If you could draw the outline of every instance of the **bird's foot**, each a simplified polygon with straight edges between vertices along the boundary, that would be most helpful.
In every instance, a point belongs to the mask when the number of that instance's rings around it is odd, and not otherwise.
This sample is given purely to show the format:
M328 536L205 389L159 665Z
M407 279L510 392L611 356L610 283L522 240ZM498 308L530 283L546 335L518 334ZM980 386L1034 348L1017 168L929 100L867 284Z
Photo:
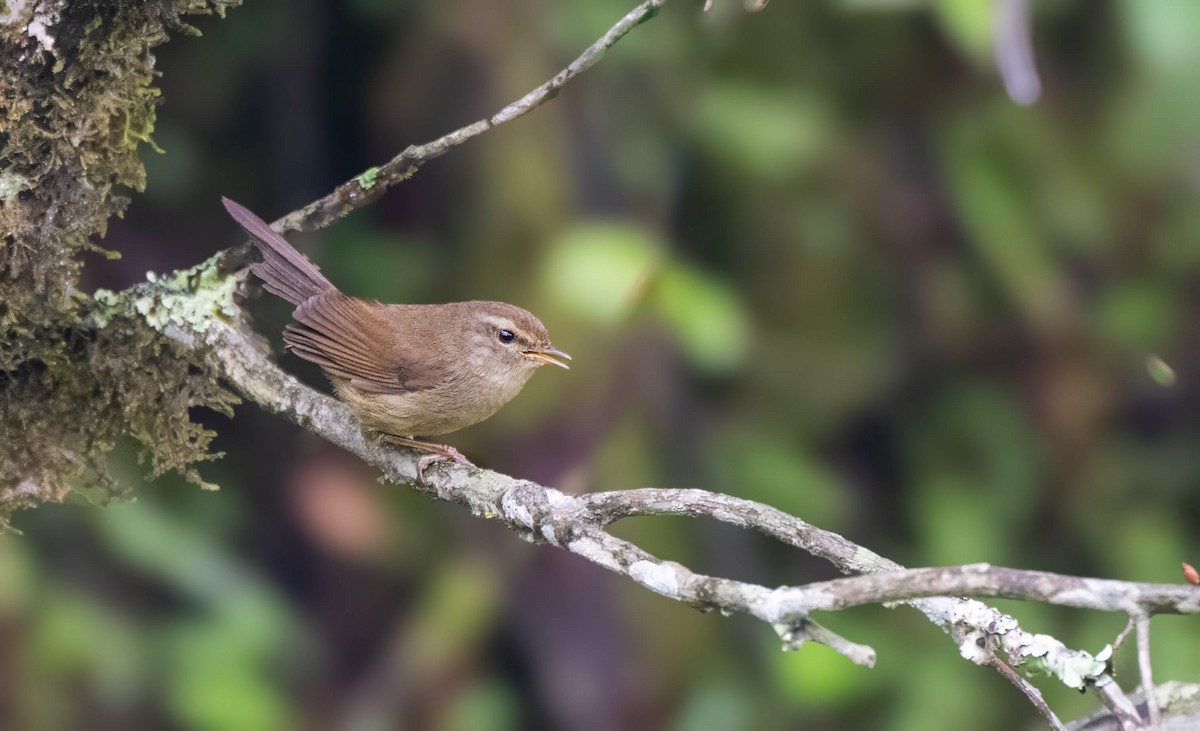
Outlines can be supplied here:
M422 477L426 468L437 461L448 461L472 467L475 466L455 448L449 445L428 442L413 438L389 434L383 434L380 439L386 443L405 446L425 453L418 460L418 472Z

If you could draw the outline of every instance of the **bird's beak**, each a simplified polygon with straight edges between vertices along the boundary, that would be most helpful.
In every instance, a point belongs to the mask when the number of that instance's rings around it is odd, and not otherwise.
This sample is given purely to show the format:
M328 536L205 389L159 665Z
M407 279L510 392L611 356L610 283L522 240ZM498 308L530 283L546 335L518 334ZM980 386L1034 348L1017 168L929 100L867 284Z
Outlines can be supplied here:
M548 347L543 349L522 351L523 355L531 359L539 361L543 363L559 366L565 369L570 369L568 365L555 357L571 360L571 356L564 352L554 347Z

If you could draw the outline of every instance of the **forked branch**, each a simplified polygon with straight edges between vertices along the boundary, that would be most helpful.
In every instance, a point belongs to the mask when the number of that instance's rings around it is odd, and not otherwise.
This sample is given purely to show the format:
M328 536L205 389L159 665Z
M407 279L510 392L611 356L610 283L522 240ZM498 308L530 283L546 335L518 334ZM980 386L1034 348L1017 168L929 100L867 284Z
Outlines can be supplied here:
M1125 613L1136 619L1143 680L1149 686L1148 620L1155 613L1193 613L1200 609L1199 588L1110 581L994 567L984 564L945 568L907 569L839 535L821 529L767 505L708 491L652 488L577 496L494 472L441 462L421 472L413 452L384 446L364 436L353 414L338 401L304 386L273 363L264 344L240 318L229 281L243 274L219 274L220 264L215 258L191 271L139 286L108 298L103 307L128 313L155 312L153 326L216 368L243 397L283 416L378 467L389 482L411 485L431 497L464 506L477 516L497 520L529 541L551 544L624 576L661 595L695 607L748 614L771 624L790 650L810 641L825 643L858 664L872 665L876 653L817 624L811 614L864 604L902 602L916 608L954 639L963 658L993 667L1022 690L1055 729L1063 727L1034 688L1013 669L1024 665L1049 673L1072 688L1092 689L1124 728L1143 728L1155 718L1143 719L1113 679L1109 667L1111 646L1095 655L1067 647L1052 637L1028 633L1010 616L968 597L1006 597ZM830 562L852 577L802 586L773 588L694 572L683 565L659 558L608 532L605 527L622 518L645 515L706 517L752 529ZM428 161L498 125L527 113L551 98L641 22L653 16L668 0L645 0L554 77L495 114L422 145L407 148L389 162L345 182L328 195L280 219L274 227L281 231L318 228L373 200Z

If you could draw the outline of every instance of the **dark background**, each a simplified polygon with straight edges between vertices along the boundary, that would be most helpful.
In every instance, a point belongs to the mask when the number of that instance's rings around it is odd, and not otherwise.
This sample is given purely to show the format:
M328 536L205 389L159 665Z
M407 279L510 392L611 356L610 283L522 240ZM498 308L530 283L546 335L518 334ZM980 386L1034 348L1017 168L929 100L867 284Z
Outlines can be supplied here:
M1200 4L1187 0L1034 2L1034 45L1045 93L1030 109L1011 102L993 66L991 3L860 0L777 3L747 15L734 0L717 0L707 15L699 2L674 2L542 109L450 152L371 206L318 233L291 237L347 292L401 303L497 298L533 309L574 361L570 373L545 368L499 416L446 439L483 465L578 492L649 486L696 486L767 502L909 565L991 563L1131 580L1178 582L1180 560L1200 561L1198 424L1200 225ZM135 448L116 454L139 500L105 509L51 505L15 516L24 536L0 536L0 720L2 728L351 729L1008 729L1038 726L1033 708L994 672L964 663L952 642L911 609L864 608L822 618L833 630L879 650L878 667L861 669L819 645L784 654L770 628L745 618L698 614L550 547L531 547L496 525L375 480L375 471L277 417L244 404L233 421L203 413L226 456L200 469L221 491L203 492L170 475L143 485ZM548 78L630 9L602 0L444 0L440 2L253 0L224 19L199 18L204 38L178 37L158 51L164 97L154 138L164 154L147 149L148 186L103 241L124 259L89 258L84 286L116 288L199 261L241 239L218 203L225 194L274 219L403 149L490 114ZM694 569L777 586L834 576L819 560L706 520L634 519L617 532ZM1028 628L1096 653L1124 627L1124 617L1001 602ZM1155 679L1200 680L1195 619L1164 617L1154 621ZM277 345L288 307L268 296L250 302L257 328ZM1096 702L1050 681L1039 682L1064 718L1090 711ZM324 389L318 372L283 354L284 366ZM1135 686L1130 648L1118 655L1118 679Z

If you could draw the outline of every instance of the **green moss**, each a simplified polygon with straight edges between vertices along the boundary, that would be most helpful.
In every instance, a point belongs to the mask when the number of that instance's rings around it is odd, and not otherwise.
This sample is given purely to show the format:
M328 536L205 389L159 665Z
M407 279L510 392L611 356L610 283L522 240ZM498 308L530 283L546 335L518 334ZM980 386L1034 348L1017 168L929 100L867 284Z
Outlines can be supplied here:
M89 248L89 238L104 235L109 217L121 214L128 202L117 189L143 190L146 175L137 153L141 143L151 144L160 92L152 84L156 74L151 49L167 40L169 32L194 31L180 19L187 14L222 12L241 0L146 0L134 3L76 0L69 3L26 3L0 30L0 127L5 133L0 139L0 229L6 236L0 243L0 298L22 310L35 299L49 295L49 309L61 311L69 305L65 296L79 279L79 254ZM44 32L34 36L26 31L34 17L47 22Z
M191 410L201 407L229 414L237 399L202 362L203 339L214 317L231 319L239 316L234 299L238 277L220 272L221 257L215 257L192 269L118 293L101 290L90 300L82 299L77 315L1 349L12 360L0 372L0 464L10 468L0 475L0 528L6 524L13 510L44 500L63 500L69 493L90 502L104 502L127 493L106 469L105 457L122 437L131 437L142 445L142 458L153 476L177 469L202 487L212 487L201 479L193 464L214 457L207 450L213 434L191 420Z
M369 189L373 187L376 179L380 171L380 167L372 167L358 176L357 180L363 189Z
M124 492L108 472L104 459L117 441L128 436L140 442L152 476L177 468L199 483L193 464L205 458L211 434L189 420L189 410L200 406L227 412L234 400L184 343L169 336L168 324L178 332L200 329L202 311L231 317L233 278L222 278L212 261L192 272L193 280L161 282L150 295L141 289L127 296L100 292L93 301L76 293L83 251L100 250L91 240L105 234L108 218L122 213L128 201L118 190L143 190L146 180L137 150L152 141L159 99L151 51L173 32L196 33L181 18L193 13L221 13L241 0L149 0L115 3L105 0L47 1L4 10L13 14L0 28L0 276L0 529L15 509L74 495L101 501ZM44 22L44 33L26 32L35 17Z

